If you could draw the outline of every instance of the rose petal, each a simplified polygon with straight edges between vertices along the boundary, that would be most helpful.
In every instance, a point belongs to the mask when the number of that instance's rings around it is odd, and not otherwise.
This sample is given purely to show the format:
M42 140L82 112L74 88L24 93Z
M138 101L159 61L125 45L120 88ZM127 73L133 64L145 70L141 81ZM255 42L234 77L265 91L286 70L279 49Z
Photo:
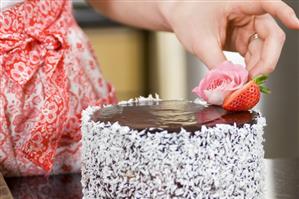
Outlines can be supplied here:
M207 97L207 102L211 104L220 105L221 105L224 99L223 91L219 90L205 90L204 92Z
M200 81L199 85L192 90L195 93L204 100L211 104L221 105L226 96L230 94L231 92L240 88L248 81L248 71L244 67L240 65L236 65L228 61L227 61L222 64L209 71L204 78Z

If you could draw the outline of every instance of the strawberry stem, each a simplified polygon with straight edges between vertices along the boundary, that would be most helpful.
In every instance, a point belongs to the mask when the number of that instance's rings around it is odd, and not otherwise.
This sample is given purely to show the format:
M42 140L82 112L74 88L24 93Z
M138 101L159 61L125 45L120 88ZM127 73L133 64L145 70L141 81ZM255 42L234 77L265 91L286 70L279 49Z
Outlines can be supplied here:
M270 89L262 85L259 86L261 92L265 94L270 94L271 93Z
M268 75L260 75L256 77L255 76L253 80L254 80L256 84L260 85L264 83L268 78Z
M268 78L268 75L260 75L258 76L253 78L253 80L259 87L261 92L265 94L269 94L271 93L270 89L263 85Z

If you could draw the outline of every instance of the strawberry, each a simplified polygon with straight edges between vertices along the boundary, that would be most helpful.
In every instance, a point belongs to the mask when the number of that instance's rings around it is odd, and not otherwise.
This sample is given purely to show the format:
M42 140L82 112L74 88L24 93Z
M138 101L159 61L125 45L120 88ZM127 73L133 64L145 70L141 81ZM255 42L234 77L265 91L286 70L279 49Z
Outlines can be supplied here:
M247 83L241 88L233 92L225 98L222 107L227 110L232 111L244 111L248 110L252 108L259 102L260 98L260 93L266 93L266 94L270 93L270 90L263 85L263 84L269 76L263 75L260 76L256 77L251 80Z

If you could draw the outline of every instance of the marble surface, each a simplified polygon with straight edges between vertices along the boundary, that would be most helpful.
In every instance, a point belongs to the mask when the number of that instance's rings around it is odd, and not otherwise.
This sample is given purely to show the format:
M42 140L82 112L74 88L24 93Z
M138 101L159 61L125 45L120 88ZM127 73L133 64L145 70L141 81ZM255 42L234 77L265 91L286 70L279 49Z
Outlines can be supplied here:
M12 194L15 199L24 198L33 199L37 198L42 199L48 199L52 198L59 199L81 199L82 197L80 179L81 178L80 174L71 174L67 175L61 175L45 177L35 177L13 178L6 178L6 182L11 191ZM266 170L265 199L297 199L299 195L299 159L266 159L265 162ZM0 193L0 198L2 198L1 191Z

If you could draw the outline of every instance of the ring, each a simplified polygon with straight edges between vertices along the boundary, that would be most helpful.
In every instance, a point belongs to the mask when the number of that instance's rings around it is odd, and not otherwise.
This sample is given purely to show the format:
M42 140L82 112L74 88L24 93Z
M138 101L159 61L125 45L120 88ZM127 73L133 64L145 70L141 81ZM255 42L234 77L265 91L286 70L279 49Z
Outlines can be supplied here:
M249 43L253 41L254 40L259 39L259 37L257 33L252 34L249 38Z

